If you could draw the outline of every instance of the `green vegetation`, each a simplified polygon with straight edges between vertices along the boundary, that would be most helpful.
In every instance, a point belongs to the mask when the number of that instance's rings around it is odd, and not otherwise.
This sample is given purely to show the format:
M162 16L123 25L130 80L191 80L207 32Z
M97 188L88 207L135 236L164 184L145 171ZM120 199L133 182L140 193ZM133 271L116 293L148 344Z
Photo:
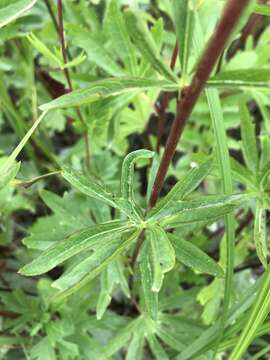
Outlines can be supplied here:
M244 360L269 359L270 309L269 221L270 199L270 7L266 1L244 0L77 0L0 0L0 205L0 359L56 360L95 359L158 360L215 359Z

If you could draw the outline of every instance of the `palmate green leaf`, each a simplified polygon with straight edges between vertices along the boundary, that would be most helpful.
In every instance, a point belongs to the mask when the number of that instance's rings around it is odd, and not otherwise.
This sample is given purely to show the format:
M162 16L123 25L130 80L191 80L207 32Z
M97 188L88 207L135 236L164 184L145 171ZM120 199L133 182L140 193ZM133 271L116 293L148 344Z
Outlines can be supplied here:
M247 87L264 88L268 88L270 84L270 68L268 69L244 69L234 70L221 72L218 74L210 78L207 83L207 86L222 87L228 87L232 88L239 87Z
M69 222L76 223L79 229L89 226L89 219L85 218L83 219L79 216L81 215L76 206L75 198L72 203L75 209L70 209L70 204L68 200L68 193L64 194L63 198L59 196L52 192L42 189L40 192L40 197L44 202L51 210L65 221ZM66 205L69 204L69 206Z
M57 243L45 251L38 257L29 264L24 266L19 272L20 274L28 276L38 275L46 272L73 256L99 243L101 239L112 239L117 235L119 236L128 231L132 230L132 226L126 221L116 220L101 224L90 226L90 227L77 232L71 235L67 238Z
M268 253L266 237L266 212L262 205L260 201L258 199L256 206L255 222L254 227L254 237L257 254L261 262L266 269L267 266L267 257Z
M154 277L150 259L149 247L147 243L145 242L140 252L139 261L139 268L140 272L141 284L142 297L146 313L150 316L152 320L156 321L158 314L158 293L153 291L152 288Z
M192 243L172 234L169 234L169 238L172 242L175 252L177 260L196 271L209 274L218 277L224 277L224 273L222 268L210 257L198 247Z
M84 175L78 171L75 170L68 166L63 166L62 170L62 174L65 180L66 180L73 186L81 192L89 196L102 201L113 207L118 207L114 200L115 200L114 195L106 191L103 184L96 182L98 181L89 175Z
M137 75L137 63L136 54L130 40L124 19L122 14L120 10L120 4L119 0L111 0L108 5L106 17L106 24L108 28L108 32L110 37L111 38L115 48L115 51L118 52L126 65L126 67L130 74Z
M243 148L243 152L244 158L248 168L254 173L256 173L258 166L259 160L256 142L255 125L253 124L247 107L245 101L241 101L239 105L240 114L241 120L241 133Z
M0 166L0 190L2 190L5 186L9 184L11 180L13 180L17 174L20 168L20 162L13 162L10 167L5 168L7 167L3 166L3 172L2 170L2 166ZM4 166L4 163L3 164Z
M128 32L132 39L135 44L141 53L143 58L147 60L156 71L172 82L177 83L178 80L176 76L167 65L164 64L159 55L156 46L150 33L145 24L141 19L139 15L132 11L130 10L125 12L125 16Z
M207 222L216 220L233 211L237 207L245 203L249 199L251 198L251 194L237 194L235 195L210 195L201 197L195 200L185 201L175 201L171 207L163 210L148 219L148 223L157 223L161 226L172 227L183 225L195 222Z
M9 23L13 21L22 15L27 11L33 7L37 1L38 0L19 0L15 2L10 2L12 3L8 5L7 6L5 1L4 7L0 2L0 28L1 28Z
M140 159L149 159L153 157L154 153L148 150L142 150L138 150L130 153L126 156L123 162L122 168L121 183L121 194L122 198L128 202L137 218L140 219L139 212L138 208L135 202L134 193L134 170L135 162ZM124 201L123 204L124 206Z
M82 89L76 90L68 94L62 96L48 103L41 105L40 108L42 111L60 108L65 108L74 107L93 102L108 97L132 92L145 91L153 89L175 90L178 86L175 84L166 80L149 79L145 78L127 77L120 77L116 78L110 78L103 80L92 82L91 86Z
M73 192L65 193L62 197L43 189L40 192L40 197L48 207L52 210L53 214L40 217L38 219L28 230L29 235L23 239L23 242L28 248L40 250L45 250L59 241L60 241L76 231L83 229L93 224L92 219L85 214L90 212L89 211L93 212L95 217L101 222L105 222L109 219L109 215L104 219L99 219L93 207L94 200L90 202L86 197L82 197ZM102 210L108 206L99 203L99 209Z
M189 359L194 358L200 354L210 349L214 346L219 335L220 324L217 322L202 333L198 338L191 342L191 344L185 347L181 353L177 356L176 360L185 360ZM262 279L261 279L247 289L237 302L231 307L228 318L226 322L226 326L236 322L251 306L254 301L258 289Z
M153 276L152 291L159 292L162 286L163 278L164 278L164 274L172 270L175 264L175 254L174 249L166 233L161 227L155 226L156 227L151 227L146 231L146 235L150 242L150 252L152 268Z
M162 51L161 50L164 34L164 21L161 17L157 20L156 20L150 30L150 33L154 41L158 52ZM149 61L147 57L142 57L140 62L139 65L139 72L140 76L147 76L152 75L155 71L155 70Z
M49 336L47 336L43 338L31 348L31 358L35 360L41 360L45 358L49 360L56 360L56 356L54 348L51 343L48 337Z
M53 287L57 288L64 292L58 296L64 297L69 295L83 286L98 274L112 261L122 252L129 247L139 234L140 230L135 230L130 232L130 227L127 234L127 230L111 231L111 235L103 233L103 237L99 237L98 241L88 246L87 249L92 251L90 255L84 260L76 264L53 283Z
M193 12L191 9L191 0L172 0L172 9L174 20L175 27L179 46L179 56L181 67L181 77L185 77L188 71L188 60L190 51L192 44L192 35L194 26L193 23L194 17Z
M142 316L140 316L133 320L126 326L117 333L108 343L105 348L105 354L106 358L109 358L123 347L129 340L133 334L144 320Z
M204 163L198 167L197 166L190 169L184 177L178 181L166 196L160 200L154 208L150 210L149 215L150 217L155 216L160 212L164 210L174 204L178 200L182 200L193 191L194 191L206 176L207 176L211 169L212 165L212 161L210 160Z
M103 70L109 75L116 76L124 76L125 72L117 63L112 57L110 53L106 49L103 42L96 36L87 29L72 24L67 26L68 34L72 42L77 46L83 49L86 53L89 60L97 66Z

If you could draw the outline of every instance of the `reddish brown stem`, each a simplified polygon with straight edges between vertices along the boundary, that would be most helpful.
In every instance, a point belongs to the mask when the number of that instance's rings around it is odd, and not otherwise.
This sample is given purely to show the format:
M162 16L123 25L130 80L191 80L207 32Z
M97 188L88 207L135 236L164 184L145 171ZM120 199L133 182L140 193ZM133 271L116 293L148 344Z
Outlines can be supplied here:
M170 133L156 178L154 184L150 200L150 206L153 207L156 203L161 190L169 167L176 150L177 145L186 123L210 75L226 44L229 39L232 32L240 17L250 0L229 0L226 6L213 34L208 43L199 63L190 85L185 89L185 93L177 105L176 116L172 127Z
M63 18L63 5L62 0L58 0L57 2L58 8L58 25L59 35L61 46L62 55L64 64L67 64L68 61L67 50L65 43L64 25ZM89 170L90 168L90 152L89 148L90 148L88 136L87 125L83 118L82 114L79 107L77 107L76 110L78 117L80 120L85 130L84 132L84 136L86 155L86 165ZM68 90L69 92L73 91L72 81L70 76L69 71L66 67L63 71L68 85Z
M243 29L242 29L240 38L233 44L232 48L229 52L228 58L232 58L237 52L239 50L244 47L246 41L249 35L253 35L255 36L262 22L262 16L258 14L252 14L249 19L249 20ZM264 4L266 4L268 0L260 0L259 3Z
M4 310L0 310L0 315L1 317L14 319L18 317L20 315L14 312Z
M58 34L59 34L59 27L54 13L51 6L50 0L44 0L46 6L53 22L55 28Z

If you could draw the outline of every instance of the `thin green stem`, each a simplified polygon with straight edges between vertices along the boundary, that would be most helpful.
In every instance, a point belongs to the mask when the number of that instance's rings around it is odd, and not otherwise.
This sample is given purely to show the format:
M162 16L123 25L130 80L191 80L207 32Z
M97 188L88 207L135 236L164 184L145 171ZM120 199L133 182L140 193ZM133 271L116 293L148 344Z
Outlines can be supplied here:
M62 54L64 64L67 64L68 60L67 49L65 43L64 25L63 16L63 5L62 0L58 0L57 2L58 6L58 28ZM85 144L86 160L86 166L89 171L90 167L90 147L88 135L88 130L86 122L83 117L83 116L79 107L76 107L76 111L79 119L81 123L84 128L84 133L83 135ZM64 68L63 70L68 86L68 91L72 93L73 89L71 78L70 75L68 68Z
M229 358L229 360L238 360L242 359L245 352L250 344L253 340L256 333L266 318L270 311L270 265L268 265L264 275L264 280L260 289L257 295L249 317L248 316L247 322L242 332L234 349Z
M218 161L220 166L221 180L224 194L228 194L229 195L233 193L233 188L229 152L227 144L223 113L218 92L216 89L205 89L208 104L216 141ZM226 248L226 261L225 284L223 309L223 313L220 322L220 336L218 337L217 344L220 342L227 318L229 309L233 284L234 255L235 237L235 223L233 214L228 214L225 218ZM194 43L197 53L200 54L200 44L204 43L203 33L200 25L200 21L197 12L196 14L196 26L194 39Z

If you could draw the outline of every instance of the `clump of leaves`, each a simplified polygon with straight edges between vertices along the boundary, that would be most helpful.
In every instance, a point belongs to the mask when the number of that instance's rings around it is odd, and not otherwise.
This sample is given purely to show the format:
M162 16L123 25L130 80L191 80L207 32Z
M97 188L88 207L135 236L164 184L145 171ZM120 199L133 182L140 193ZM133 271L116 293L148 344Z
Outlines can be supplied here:
M264 358L268 352L270 288L268 229L269 191L269 90L270 78L269 49L269 7L265 1L231 0L227 2L187 0L136 1L131 4L118 0L78 2L13 0L0 2L0 28L1 38L0 87L2 114L0 118L1 135L0 184L1 222L0 245L3 250L0 265L0 314L1 318L0 357L8 359L172 359L217 359L224 355L231 360Z

